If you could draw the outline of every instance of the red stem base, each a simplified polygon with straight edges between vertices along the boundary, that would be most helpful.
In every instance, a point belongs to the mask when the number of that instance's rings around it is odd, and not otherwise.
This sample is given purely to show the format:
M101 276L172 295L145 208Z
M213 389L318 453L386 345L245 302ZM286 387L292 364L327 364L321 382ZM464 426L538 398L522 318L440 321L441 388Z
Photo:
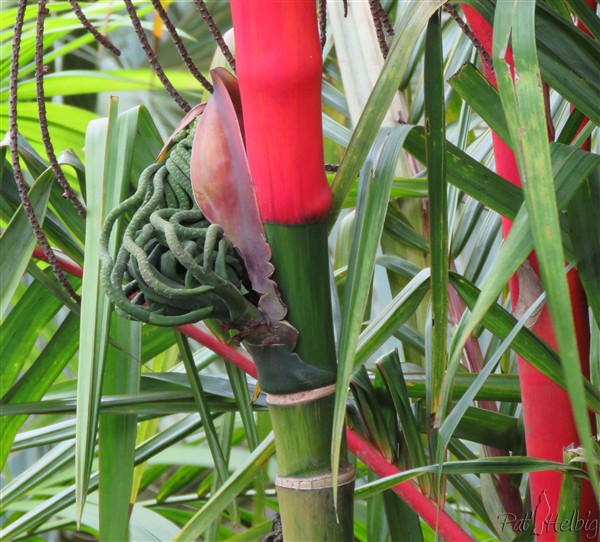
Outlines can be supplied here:
M565 446L578 445L579 441L570 403L568 393L531 366L525 359L519 358L519 374L521 387L526 446L528 456L562 462ZM562 476L555 472L538 472L529 475L531 499L536 539L540 542L554 542L560 525L557 521L571 518L558 518L557 514ZM587 302L576 269L567 274L580 357L584 374L589 378L589 328ZM581 540L595 540L598 535L597 529L599 513L590 484L583 482L579 517L584 520L583 525L573 524L580 530ZM517 186L522 186L514 153L497 135L493 134L494 153L497 173ZM492 49L493 30L489 23L473 8L466 4L461 4L468 22L474 34L486 51L491 55ZM548 310L545 306L531 330L553 347L557 346ZM513 308L517 303L519 286L515 276L509 283ZM513 223L504 218L502 222L504 237L506 237ZM485 76L495 85L495 75L484 65ZM539 271L534 253L528 258L535 271ZM509 50L506 60L512 66L512 54Z

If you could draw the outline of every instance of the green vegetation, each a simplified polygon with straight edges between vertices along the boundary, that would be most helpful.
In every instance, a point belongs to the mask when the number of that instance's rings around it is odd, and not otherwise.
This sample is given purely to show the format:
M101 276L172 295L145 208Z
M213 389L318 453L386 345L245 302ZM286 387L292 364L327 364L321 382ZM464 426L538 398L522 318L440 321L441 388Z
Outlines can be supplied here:
M276 8L257 19L273 26L260 37L279 42L280 59L264 54L243 2L125 1L80 2L83 15L122 52L118 57L83 28L72 2L3 2L0 24L0 185L0 396L1 528L2 540L278 540L280 511L285 540L355 540L524 540L546 527L539 540L575 540L580 529L597 534L597 521L556 531L534 512L545 494L551 518L594 517L600 503L600 449L596 436L600 410L600 141L600 37L597 17L584 0L452 3L383 1L367 2L329 2L322 56L310 86L292 59L317 40L317 6L308 1L308 40L299 17L279 35ZM213 96L216 90L209 114L178 131L188 110ZM156 75L139 44L141 28L161 67ZM241 211L232 191L247 195L253 174L257 199ZM211 68L231 68L235 54L240 84L225 74L211 80ZM256 171L288 171L266 190ZM265 261L250 267L252 249L263 255L269 242L274 275ZM295 85L308 84L293 113L289 107ZM212 191L215 205L198 209L198 194ZM46 118L36 102L42 72ZM193 136L199 122L205 144L199 155ZM266 104L269 122L247 104ZM57 258L50 266L44 237ZM279 296L288 309L283 323ZM85 212L73 206L70 189Z

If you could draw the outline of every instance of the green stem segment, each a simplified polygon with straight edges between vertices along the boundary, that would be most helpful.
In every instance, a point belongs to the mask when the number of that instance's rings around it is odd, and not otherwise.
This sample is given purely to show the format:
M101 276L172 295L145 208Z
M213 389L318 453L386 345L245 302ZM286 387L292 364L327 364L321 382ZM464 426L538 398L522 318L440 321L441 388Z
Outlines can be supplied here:
M336 369L335 347L333 337L326 226L323 222L298 225L265 224L266 233L273 252L272 260L276 270L274 278L288 307L287 319L299 332L298 342L293 352L287 345L255 344L249 346L257 366L261 388L266 392L275 438L278 462L277 487L283 526L283 536L286 541L309 540L345 541L353 539L353 502L354 474L352 465L348 463L346 449L342 449L338 506L337 513L334 507L330 457Z
M294 225L268 223L264 225L268 240L272 250L272 262L276 270L273 278L277 284L288 308L286 319L299 330L299 338L296 351L300 357L313 366L330 371L333 375L331 384L335 382L336 366L335 343L334 345L329 276L329 271L326 224L319 222Z

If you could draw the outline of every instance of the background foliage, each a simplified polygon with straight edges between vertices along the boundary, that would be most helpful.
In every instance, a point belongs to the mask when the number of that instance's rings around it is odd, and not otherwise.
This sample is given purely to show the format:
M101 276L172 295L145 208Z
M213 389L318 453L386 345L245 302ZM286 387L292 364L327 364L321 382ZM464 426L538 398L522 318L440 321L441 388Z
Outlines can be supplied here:
M524 94L516 108L506 81L497 92L482 76L472 42L444 12L439 35L424 32L432 8L421 2L384 2L396 31L384 63L366 3L351 3L349 18L332 2L324 54L323 110L326 162L341 165L330 175L335 201L330 238L332 289L339 355L338 415L382 457L418 477L417 485L428 498L445 495L446 510L473 539L513 539L515 535L497 519L509 503L527 508L526 471L556 467L580 475L581 460L598 462L597 445L591 440L585 407L600 407L600 234L594 214L600 203L600 185L597 129L600 62L597 19L588 23L596 41L574 28L570 20L580 6L539 1L534 23L537 52L524 46L520 77L535 77L538 71L552 86L548 105L558 142L548 143L540 126L521 157L533 180L528 194L494 174L490 129L516 142L519 127L536 121L540 104ZM19 151L34 208L52 245L71 265L70 282L83 298L80 306L68 297L39 256L16 190L5 137L1 145L2 321L0 326L1 444L3 536L7 539L75 540L90 536L121 541L127 528L129 540L257 540L272 531L271 518L278 506L274 490L274 449L264 397L251 402L255 380L182 332L107 317L111 308L96 284L98 241L103 213L79 217L54 181L40 136L33 75L35 12L33 6L26 13L19 73ZM64 173L89 209L110 209L133 191L140 173L153 160L182 115L149 68L120 2L85 3L84 12L123 52L115 58L81 30L68 2L51 2L44 38L45 89L50 133ZM571 393L588 455L565 466L551 465L525 458L515 351ZM433 540L436 533L357 460L355 538L361 540ZM506 282L535 246L557 330L564 330L560 355L529 332L525 323L536 307L517 320L510 313ZM578 266L590 305L590 382L582 377L567 353L573 340L561 270L565 259ZM138 13L171 82L192 105L208 96L187 71L148 2L136 1ZM163 2L200 71L225 63L191 2ZM9 61L16 7L4 2L0 27L0 116L3 133L7 131ZM224 31L232 25L227 3L208 3L217 25ZM515 220L511 235L501 246L500 215ZM439 134L436 149L426 148L425 125ZM583 114L591 119L576 141L572 141ZM513 38L533 30L521 22L513 27ZM592 153L579 150L580 142L592 134ZM544 229L549 212L555 219L552 231ZM448 464L442 479L435 465ZM434 185L427 171L439 171ZM437 413L437 426L428 422Z

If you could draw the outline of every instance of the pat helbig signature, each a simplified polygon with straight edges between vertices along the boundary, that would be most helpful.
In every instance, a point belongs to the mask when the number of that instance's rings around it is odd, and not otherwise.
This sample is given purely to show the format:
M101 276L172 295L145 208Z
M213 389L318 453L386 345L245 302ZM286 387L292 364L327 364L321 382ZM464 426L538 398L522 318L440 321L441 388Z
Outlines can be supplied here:
M580 516L579 510L575 510L568 516L556 514L552 514L545 489L540 496L537 504L533 511L528 513L523 517L518 517L514 514L510 513L499 514L498 519L501 523L502 532L507 528L517 532L527 532L531 531L532 536L540 536L552 532L556 533L565 532L581 532L589 540L596 540L599 533L599 522L598 518L591 517L589 510L585 518ZM541 518L545 511L545 517Z

